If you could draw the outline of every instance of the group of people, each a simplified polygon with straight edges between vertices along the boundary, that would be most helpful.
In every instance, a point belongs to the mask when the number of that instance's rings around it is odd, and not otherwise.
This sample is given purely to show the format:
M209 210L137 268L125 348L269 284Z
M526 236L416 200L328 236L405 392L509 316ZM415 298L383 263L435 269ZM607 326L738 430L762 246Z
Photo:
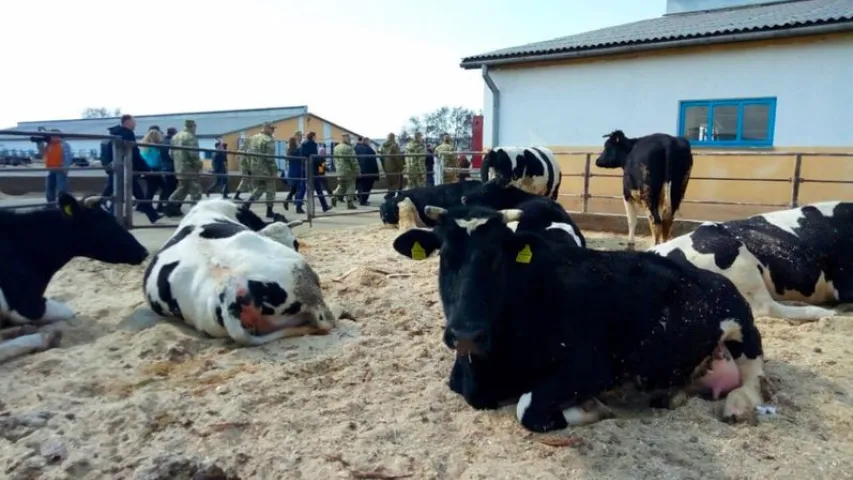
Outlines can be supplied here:
M214 190L219 190L224 198L229 198L227 144L219 141L211 162L215 180L206 190L201 189L200 174L203 168L194 120L187 118L181 131L171 127L164 132L156 125L151 126L137 145L134 116L125 114L119 124L108 129L110 134L132 143L132 195L137 201L136 210L146 215L152 224L164 216L181 217L181 205L189 195L191 202L199 202L204 192L209 197ZM324 213L344 201L347 209L357 209L356 205L369 205L369 196L379 175L377 154L367 137L358 137L355 146L346 132L331 154L337 175L337 186L331 193L325 181L326 159L325 146L316 142L316 133L310 132L304 137L298 130L288 141L286 174L281 177L290 187L283 204L288 211L290 201L295 204L297 213L304 213L304 198L307 190L306 159L310 159L314 190ZM457 157L449 135L444 135L441 144L434 148L425 144L422 133L417 132L402 153L393 133L389 133L378 154L387 178L388 186L387 199L402 190L406 179L406 189L431 185L432 168L430 164L434 154L445 168L467 168L463 157ZM264 196L267 217L272 219L279 170L275 157L275 124L266 121L259 132L249 137L239 149L238 162L242 177L233 198L241 202L241 194L248 193L243 209ZM36 139L48 168L66 168L70 166L71 150L66 142L47 133L43 138ZM54 202L58 193L66 190L67 172L62 170L48 172L46 191L47 202ZM114 194L114 179L112 173L112 143L107 140L102 143L101 160L108 173L102 196L109 198ZM444 170L444 183L449 183L462 176ZM324 192L329 192L331 207L327 201Z

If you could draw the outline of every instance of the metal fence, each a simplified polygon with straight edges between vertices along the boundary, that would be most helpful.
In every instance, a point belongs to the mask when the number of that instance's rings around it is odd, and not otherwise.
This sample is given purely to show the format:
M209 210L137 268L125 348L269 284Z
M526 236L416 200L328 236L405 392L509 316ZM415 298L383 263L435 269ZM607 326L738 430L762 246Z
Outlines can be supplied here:
M126 142L115 136L43 132L0 131L0 135L31 137L55 136L71 139L108 140L112 147L113 161L108 167L34 168L12 168L7 171L17 173L63 171L69 173L80 171L103 171L108 175L112 175L113 193L103 199L109 202L118 221L127 228L173 228L174 224L160 222L149 225L133 225L133 206L152 203L196 203L190 198L177 202L171 202L164 198L155 200L149 195L134 199L134 183L147 177L177 176L178 180L189 177L197 179L214 178L223 174L201 172L189 174L155 171L133 171L132 146L161 148L166 145ZM321 172L319 165L326 166L331 155L314 155L309 158L251 153L251 157L270 158L292 162L301 162L301 170L305 175L299 178L289 178L283 175L263 175L229 172L226 178L244 178L272 182L276 188L279 182L286 181L289 185L289 197L298 190L305 198L290 198L291 204L304 204L306 220L313 226L313 219L327 217L375 213L379 210L373 206L357 205L355 209L328 209L317 213L316 203L324 204L335 194L328 191L328 178L337 182L341 177L339 172ZM794 157L791 176L786 178L720 177L691 176L691 181L750 182L790 183L791 193L788 203L737 202L712 199L684 199L684 203L711 205L725 205L787 208L799 205L800 186L804 183L853 184L852 180L830 180L802 177L803 157L813 156L853 158L853 153L799 152L694 152L694 156L771 157ZM584 164L578 173L563 173L562 178L583 177L583 186L580 193L568 192L563 187L559 197L581 199L581 212L589 213L589 199L622 199L622 195L594 195L590 193L590 181L596 177L622 178L622 172L606 173L593 173L592 168L596 153L590 152L555 153L558 157L571 155ZM394 159L403 160L398 164L405 164L406 153L394 155L358 155L338 158L382 158L382 162L377 162L377 174L360 174L359 185L367 178L391 180L391 184L399 187L407 183L405 173L387 172L388 162ZM445 172L455 179L461 175L476 179L480 177L479 169L467 168L442 168L439 155L435 155L435 168L427 173L435 185L443 183ZM229 155L246 155L243 151L171 146L167 147L172 150L185 150L201 152L224 152ZM461 151L452 153L458 158L464 156L470 159L485 152ZM46 202L21 204L3 208L29 208L45 206ZM396 189L385 188L370 189L369 195L393 193ZM267 203L264 194L250 203ZM357 187L356 194L365 194ZM283 201L276 197L275 204Z

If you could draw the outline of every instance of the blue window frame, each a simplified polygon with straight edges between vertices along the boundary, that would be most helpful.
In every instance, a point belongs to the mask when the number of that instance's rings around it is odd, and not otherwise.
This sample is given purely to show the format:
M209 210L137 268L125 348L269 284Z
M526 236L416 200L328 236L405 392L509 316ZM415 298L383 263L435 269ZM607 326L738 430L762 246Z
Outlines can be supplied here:
M678 133L690 140L691 145L701 147L772 147L774 138L776 107L776 97L729 99L721 100L698 100L680 101L679 108Z

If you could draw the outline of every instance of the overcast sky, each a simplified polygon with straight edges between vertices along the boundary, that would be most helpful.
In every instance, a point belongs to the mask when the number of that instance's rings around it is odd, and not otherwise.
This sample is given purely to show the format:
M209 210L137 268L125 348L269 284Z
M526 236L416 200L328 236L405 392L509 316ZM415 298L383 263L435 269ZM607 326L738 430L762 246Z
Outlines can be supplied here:
M14 126L17 121L77 118L85 107L120 107L124 113L144 114L299 105L308 105L310 111L353 130L375 136L399 130L408 117L448 104L482 109L483 88L479 71L463 71L458 65L462 57L500 48L544 40L664 14L666 0L529 0L525 2L505 0L239 0L170 0L43 0L36 2L8 0L0 2L0 41L4 48L0 78L0 127Z

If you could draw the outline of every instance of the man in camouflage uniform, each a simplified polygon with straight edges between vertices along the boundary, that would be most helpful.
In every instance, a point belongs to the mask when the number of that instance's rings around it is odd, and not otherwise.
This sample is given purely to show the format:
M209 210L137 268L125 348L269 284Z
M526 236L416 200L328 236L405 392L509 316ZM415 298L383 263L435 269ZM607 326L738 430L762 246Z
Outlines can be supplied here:
M242 177L240 182L235 192L234 199L239 201L241 192L247 192L251 191L252 185L252 179L248 177L251 173L250 157L246 155L248 144L249 144L248 139L244 139L242 146L238 149L241 153L237 154L237 159Z
M440 162L443 173L443 183L453 183L457 177L458 172L448 172L447 168L458 168L458 158L453 151L454 149L451 143L450 135L445 134L442 139L442 143L434 149L434 154L440 158Z
M400 148L396 142L394 133L389 133L386 141L380 148L382 166L385 173L388 187L388 191L384 198L389 198L394 196L396 192L402 189L402 173L404 169L405 160L400 155Z
M260 176L253 179L253 192L243 207L247 209L251 206L251 202L255 201L265 194L265 201L267 205L266 218L274 218L273 205L275 199L278 168L274 157L261 157L256 154L275 155L276 151L275 140L273 136L275 128L274 124L270 122L265 122L260 132L248 138L247 156L251 157L250 168L253 175Z
M406 163L405 168L408 179L407 189L416 188L426 186L426 147L423 140L423 136L421 132L416 132L413 140L410 141L406 148Z
M332 206L335 207L339 198L343 196L346 200L347 205L347 209L355 209L356 190L355 186L356 180L360 173L358 160L355 156L355 151L351 144L350 134L342 133L342 142L335 146L333 153L333 159L337 175L337 186L333 192L332 201Z
M171 149L170 153L173 160L177 179L177 188L169 198L169 212L173 215L181 215L181 204L176 202L182 202L189 194L192 201L196 202L201 199L202 191L198 174L202 171L203 165L198 151ZM171 142L171 146L190 147L199 148L199 143L196 134L196 124L194 120L189 119L185 121L184 129L173 137Z

